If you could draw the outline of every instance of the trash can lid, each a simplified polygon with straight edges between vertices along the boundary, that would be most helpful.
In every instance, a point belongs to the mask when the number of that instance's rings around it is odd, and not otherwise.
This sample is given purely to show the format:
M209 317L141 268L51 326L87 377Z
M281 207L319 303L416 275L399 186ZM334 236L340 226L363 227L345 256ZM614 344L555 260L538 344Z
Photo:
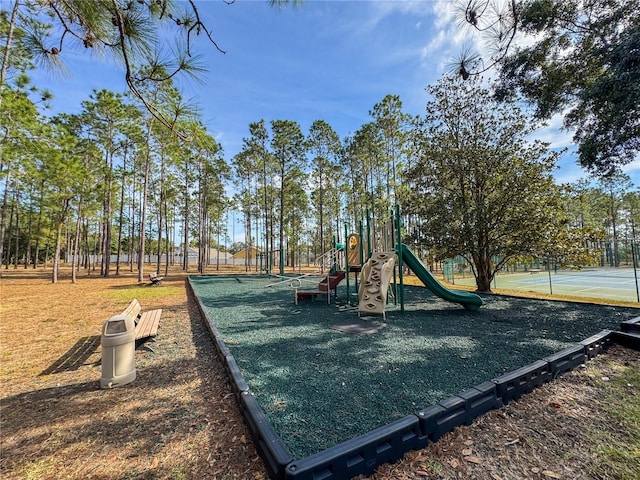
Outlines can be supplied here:
M121 314L119 315L113 316L108 319L103 326L103 336L121 335L126 333L134 329L135 325L132 319L127 315Z

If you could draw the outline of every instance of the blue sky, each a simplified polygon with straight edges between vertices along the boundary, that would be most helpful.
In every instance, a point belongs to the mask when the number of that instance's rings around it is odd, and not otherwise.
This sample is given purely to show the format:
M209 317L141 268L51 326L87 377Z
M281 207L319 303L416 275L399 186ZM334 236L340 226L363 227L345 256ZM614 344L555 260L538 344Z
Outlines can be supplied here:
M217 43L226 53L222 54L203 40L198 41L196 48L207 71L198 82L193 80L180 81L179 85L185 97L198 105L207 128L223 147L228 161L240 150L243 137L248 136L248 124L260 120L287 119L297 121L305 133L315 119L324 119L344 138L371 119L368 113L387 94L399 94L406 114L422 115L428 98L425 87L439 79L464 48L477 42L459 24L454 0L396 1L331 1L307 0L298 7L271 8L265 0L239 0L230 5L218 0L196 2ZM52 112L76 112L94 89L126 90L121 70L108 60L100 60L81 49L64 51L71 75L64 78L46 76L42 71L34 75L35 85L48 87L54 94ZM559 130L561 119L555 117L548 128L538 131L537 138L551 142L555 148L567 147L570 151L561 158L555 177L559 184L587 176L575 163L570 133ZM640 160L626 170L636 185L640 185Z

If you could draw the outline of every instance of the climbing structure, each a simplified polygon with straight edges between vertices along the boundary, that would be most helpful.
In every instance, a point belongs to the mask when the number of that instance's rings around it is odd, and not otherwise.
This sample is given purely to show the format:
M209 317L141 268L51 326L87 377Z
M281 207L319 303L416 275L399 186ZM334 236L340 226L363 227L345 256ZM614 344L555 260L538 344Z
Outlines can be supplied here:
M395 251L387 252L375 252L363 267L360 276L360 284L358 293L359 303L358 312L370 314L373 313L382 314L386 320L386 309L388 288L393 275L396 259Z

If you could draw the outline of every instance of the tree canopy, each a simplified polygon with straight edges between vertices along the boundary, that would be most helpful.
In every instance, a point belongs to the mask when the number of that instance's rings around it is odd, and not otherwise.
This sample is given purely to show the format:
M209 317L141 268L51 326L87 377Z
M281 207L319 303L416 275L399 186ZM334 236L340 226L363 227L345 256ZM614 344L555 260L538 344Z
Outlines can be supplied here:
M96 55L108 58L123 68L126 83L133 95L139 99L155 118L174 131L179 114L162 110L145 92L152 84L173 81L179 73L197 77L205 68L195 47L196 39L203 38L220 53L226 53L216 42L213 30L203 21L196 1L177 2L169 0L52 0L45 2L30 0L14 0L11 11L0 11L0 39L4 47L0 51L0 84L4 83L11 70L23 71L37 65L48 70L65 71L64 54L71 47L80 46ZM269 0L270 4L278 6L289 2L285 0ZM176 42L170 46L169 40Z
M464 8L464 16L467 23L480 32L486 41L489 57L473 52L464 55L458 66L459 73L464 77L498 66L500 84L496 91L500 99L520 94L535 107L537 118L548 118L555 114L563 114L565 127L575 132L574 140L578 146L580 164L594 174L608 174L613 168L632 162L640 153L640 0L511 0L499 3L488 0L468 0Z
M48 2L36 2L28 0L15 0L10 16L5 16L4 21L8 22L2 54L2 66L3 78L16 66L24 65L25 52L38 65L46 69L57 70L64 68L64 54L68 48L78 45L94 53L114 60L123 67L126 82L132 93L141 100L151 113L168 126L174 128L175 119L158 110L157 106L142 92L148 84L171 80L179 73L195 74L204 69L193 49L194 38L203 34L221 52L213 37L212 33L202 21L197 6L191 1L186 4L175 4L171 1L123 0L88 1L82 0L56 0ZM160 28L172 27L178 47L174 48L165 47L158 32Z

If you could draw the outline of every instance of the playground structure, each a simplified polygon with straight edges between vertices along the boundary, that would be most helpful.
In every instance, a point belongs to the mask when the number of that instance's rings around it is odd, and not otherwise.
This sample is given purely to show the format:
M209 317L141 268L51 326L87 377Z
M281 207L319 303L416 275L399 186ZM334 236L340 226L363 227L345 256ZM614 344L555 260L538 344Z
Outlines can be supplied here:
M401 312L405 311L403 269L405 265L417 276L428 289L441 298L461 305L467 310L478 310L483 302L478 295L468 292L448 289L436 278L408 246L402 243L400 209L397 205L379 239L374 239L373 244L383 249L373 253L370 223L367 213L366 228L360 221L359 232L347 234L347 225L345 225L345 244L334 243L334 248L320 257L316 264L320 270L327 268L329 273L314 290L300 290L302 279L312 274L305 275L287 280L295 291L295 304L302 298L313 298L320 295L327 295L327 302L331 303L331 290L335 300L337 293L337 286L342 280L346 280L346 301L351 304L351 273L355 274L355 294L357 294L358 314L381 314L386 320L386 307L389 300L400 305Z
M520 321L532 313L528 299L488 299L484 308L469 322L469 315L456 311L434 314L440 302L422 288L407 292L413 300L402 321L388 324L372 343L364 336L353 335L346 341L335 336L337 312L332 309L293 309L280 305L277 329L271 321L256 321L262 312L234 314L231 306L199 306L231 380L240 409L271 478L279 480L341 480L371 474L379 464L399 460L407 451L421 449L460 425L469 425L479 416L514 401L566 372L573 370L616 343L639 348L640 334L640 318L635 311L626 312L620 333L612 330L617 321L590 310L593 306L570 305L580 333L567 338L566 313L557 316L557 305L535 304L535 316L545 319L544 329L537 331L536 322ZM466 310L478 310L483 303L479 295L447 288L435 278L410 247L402 243L398 208L379 239L371 243L368 225L357 234L345 234L345 244L334 243L335 248L323 255L317 265L330 269L315 291L297 291L307 277L287 278L277 283L296 287L295 300L325 295L330 303L339 283L346 282L346 304L352 304L356 295L359 314L380 314L386 319L386 305L392 301L404 311L403 266L409 268L431 292L445 300L462 305ZM274 369L288 372L276 381L263 382L254 393L242 374L245 369L255 378L265 375L272 380ZM266 414L258 402L287 397L293 399L281 417L273 408ZM469 371L475 380L478 365L492 376L480 384L458 382L457 376ZM255 303L264 305L263 319L270 320L274 314L272 296L263 293ZM253 293L264 277L233 282L233 286ZM409 391L433 396L406 403L406 410L398 410ZM331 433L347 431L332 444L325 444L327 423L331 418ZM361 399L376 397L388 402L377 411L376 401L363 410ZM323 391L320 408L311 401L318 391ZM220 287L223 295L240 299L224 285ZM283 389L265 393L264 384L274 387L282 383ZM300 439L317 439L317 445L308 448ZM504 330L497 318L512 322L512 328ZM396 369L379 368L381 355L385 365L402 365ZM506 364L525 365L504 374ZM216 293L203 286L202 291L216 299ZM407 363L407 349L417 348L411 358ZM207 279L193 278L189 285L202 283ZM308 434L300 434L303 426L312 425ZM354 411L343 413L346 405L355 405ZM235 341L228 348L223 335ZM431 319L429 328L424 328L424 317ZM393 417L385 418L383 411L393 412ZM279 291L281 298L288 297L288 291ZM447 335L457 342L442 342ZM242 335L249 335L253 341L243 341ZM351 291L351 281L355 279L355 292ZM421 351L433 351L434 355L423 355ZM307 377L314 377L305 390ZM287 423L301 418L300 424ZM556 337L559 343L545 341ZM372 345L378 354L370 355ZM358 424L357 432L348 430ZM399 411L407 414L397 419ZM506 342L504 335L514 336Z
M313 299L318 296L327 296L327 303L331 303L331 294L333 291L334 299L337 297L337 286L345 277L345 272L337 267L342 263L341 258L343 254L342 246L337 246L326 252L316 259L314 263L316 267L313 271L293 278L283 275L276 275L281 279L266 286L271 287L288 283L290 287L294 289L294 302L297 306L299 300L306 298ZM300 290L303 284L312 281L311 278L328 271L329 273L318 284L317 289L312 289Z

